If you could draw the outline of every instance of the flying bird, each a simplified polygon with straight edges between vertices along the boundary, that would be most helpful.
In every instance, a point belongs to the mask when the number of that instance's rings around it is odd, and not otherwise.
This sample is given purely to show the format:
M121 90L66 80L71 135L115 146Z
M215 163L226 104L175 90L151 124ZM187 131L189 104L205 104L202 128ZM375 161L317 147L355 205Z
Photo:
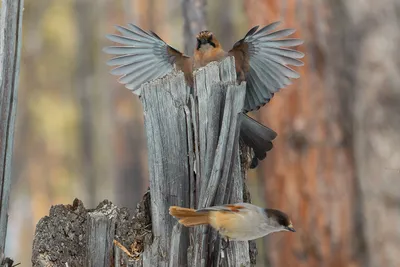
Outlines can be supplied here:
M140 96L140 89L142 84L162 77L176 70L182 71L189 86L193 87L193 71L213 61L219 61L229 56L234 56L237 78L238 82L246 81L246 94L241 120L240 137L246 145L252 148L255 156L251 168L257 167L258 161L266 158L266 152L272 149L272 142L277 135L273 130L261 124L244 113L256 110L268 103L278 90L291 84L291 79L300 78L299 74L289 66L302 66L303 62L299 60L305 54L289 48L303 44L303 40L287 37L296 31L292 29L283 29L274 31L281 22L277 21L259 29L259 25L251 28L243 38L235 43L227 53L211 31L201 31L196 37L197 46L192 57L186 55L166 43L155 33L151 31L147 32L133 24L128 24L127 27L115 26L122 35L111 34L107 35L108 39L121 45L105 47L102 51L116 56L106 63L111 66L118 66L111 70L111 74L121 76L118 81Z
M260 238L274 232L287 231L295 232L292 223L287 214L279 210L273 209L265 209L249 203L238 203L234 204L227 204L220 206L213 206L197 210L175 206L170 206L169 213L179 219L179 223L187 227L202 225L211 225L224 239L236 241L248 241Z

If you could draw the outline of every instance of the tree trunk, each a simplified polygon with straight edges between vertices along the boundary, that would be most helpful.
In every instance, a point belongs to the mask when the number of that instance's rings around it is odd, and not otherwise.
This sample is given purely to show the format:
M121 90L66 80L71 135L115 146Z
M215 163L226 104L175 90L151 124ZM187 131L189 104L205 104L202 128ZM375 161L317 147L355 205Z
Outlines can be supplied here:
M190 235L186 228L176 225L177 221L167 213L170 205L199 208L217 204L238 202L243 200L243 179L240 165L238 143L238 114L243 106L245 85L235 86L236 77L231 57L219 64L214 63L196 73L195 96L190 94L184 82L182 73L177 76L159 80L143 88L142 99L144 109L149 159L151 207L154 239L149 252L144 254L153 266L205 266L219 266L222 261L232 264L250 265L248 242L233 242L224 259L220 259L219 239L214 230L207 234L205 227L190 228Z
M206 19L205 4L206 6L205 0L182 0L182 9L184 20L184 30L185 50L185 54L192 55L196 44L195 40L195 36L201 31L206 29Z
M94 36L97 37L95 27L97 24L95 13L91 12L93 8L93 4L89 1L84 1L76 0L75 5L75 9L78 29L77 33L77 64L75 72L76 78L76 92L79 103L80 113L81 116L79 137L81 150L80 152L81 160L82 177L85 182L85 192L88 197L86 205L93 207L96 202L96 194L97 180L95 158L95 148L94 113L94 83L93 79L94 75L94 66L95 62L94 55L91 51L94 46Z
M228 203L244 202L244 179L245 171L241 166L239 151L239 140L240 113L243 106L245 94L245 83L237 85L233 58L231 57L219 63L213 62L195 74L195 93L185 84L183 72L173 74L143 86L141 98L143 106L148 149L150 192L139 205L133 221L125 210L117 208L107 201L103 202L94 210L86 210L80 201L75 200L73 205L58 205L52 208L49 216L42 218L37 226L33 248L32 261L34 266L48 266L45 264L63 264L68 263L72 266L81 266L82 262L90 266L108 266L112 249L110 242L115 239L114 266L250 266L255 264L255 246L249 246L249 242L232 242L222 255L220 247L220 239L216 231L204 226L189 229L182 226L169 213L169 206L176 205L186 207L199 208Z
M0 176L0 248L1 260L0 265L7 264L3 260L7 229L8 213L11 179L12 162L14 138L14 130L16 114L19 78L21 45L22 43L22 26L23 0L3 0L1 8L0 25Z
M340 93L328 83L333 79L340 79L339 76L330 77L330 64L342 51L334 56L327 49L327 33L326 8L321 1L268 1L247 1L246 8L252 25L270 23L276 20L283 20L281 28L288 27L297 29L295 37L305 39L306 43L299 48L306 54L304 67L299 68L301 78L292 85L276 94L269 104L261 110L261 121L279 133L273 148L264 164L264 176L266 187L266 200L269 207L281 209L289 213L295 226L299 230L296 235L270 236L267 251L272 266L357 266L362 238L357 220L358 216L358 195L351 142L349 142L343 120L339 115ZM343 19L338 14L336 19ZM338 40L342 41L342 36Z
M334 73L333 86L341 97L341 118L347 118L348 123L346 126L354 151L356 170L361 196L358 208L358 225L360 232L365 238L366 249L362 266L386 266L390 267L400 266L400 260L396 252L400 250L400 232L399 228L400 214L399 206L400 202L400 100L399 78L400 64L398 53L398 45L400 41L400 2L395 0L388 0L383 2L370 1L328 1L329 5L332 10L332 19L330 25L336 25L332 29L332 35L329 43L332 47L331 56L335 58L333 68Z

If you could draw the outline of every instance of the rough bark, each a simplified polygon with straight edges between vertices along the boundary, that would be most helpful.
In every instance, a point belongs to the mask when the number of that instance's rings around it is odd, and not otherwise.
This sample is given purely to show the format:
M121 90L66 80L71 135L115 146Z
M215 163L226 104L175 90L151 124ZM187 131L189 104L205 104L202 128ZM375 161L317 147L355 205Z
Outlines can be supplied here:
M249 200L244 185L245 170L241 169L241 162L239 152L239 113L242 109L245 93L245 83L237 85L233 58L229 58L219 63L212 63L195 74L195 91L191 93L184 81L183 73L173 74L144 85L142 89L141 99L144 111L148 150L150 191L138 207L136 215L131 221L125 209L119 209L107 201L102 202L95 210L86 210L80 201L76 200L72 206L57 205L51 209L50 215L41 219L37 226L33 250L32 262L34 266L60 266L67 263L71 266L80 266L84 263L89 266L109 266L111 242L114 238L114 266L248 266L254 265L256 249L253 243L243 242L231 242L222 257L220 246L220 240L216 232L206 227L188 229L178 224L168 211L171 204L194 208Z
M400 94L399 83L400 61L398 55L398 44L400 40L400 2L393 0L388 0L378 3L372 0L366 1L328 1L332 14L331 25L336 25L332 29L332 35L329 43L332 45L333 70L334 78L332 84L340 96L340 117L347 123L345 126L354 151L357 178L361 197L358 203L357 221L359 229L359 234L365 237L365 249L362 266L400 266L400 260L396 252L400 250L400 231L398 226L400 221L400 213L399 209L400 201L400 140L399 136L400 128Z
M184 82L182 73L158 80L143 87L141 97L143 104L147 137L150 177L150 188L152 199L152 220L154 239L149 252L150 266L167 266L171 260L175 266L208 266L212 264L219 265L220 257L218 246L219 240L214 231L208 234L205 227L191 228L189 236L187 229L178 226L173 230L176 220L167 213L170 205L202 207L218 204L242 201L243 197L243 179L240 169L238 142L238 115L243 105L245 85L235 86L236 79L232 57L218 64L214 63L196 73L194 98ZM248 242L237 242L232 245L224 260L231 263L250 265ZM193 126L186 123L193 122Z
M326 42L327 34L326 7L322 1L248 1L246 5L251 25L271 23L276 20L283 20L282 27L297 28L295 36L305 39L305 44L299 48L306 53L305 66L299 69L301 76L294 84L276 94L270 103L261 110L261 120L277 132L278 136L274 143L274 147L264 164L264 172L266 199L269 207L281 209L289 213L298 232L294 235L278 235L270 236L267 251L272 266L357 266L362 238L357 221L358 200L356 176L354 170L354 162L351 145L348 141L342 119L338 115L339 94L346 95L346 93L338 91L328 83L333 79L340 79L340 75L327 79L331 70L328 64L344 51L336 51L336 55L328 54L331 44ZM336 15L338 21L344 18L340 15ZM338 26L334 23L329 23L334 27ZM339 37L338 41L343 41L343 37Z
M125 265L117 265L117 263L122 264L124 259L117 256L125 253L120 253L120 247L128 248L132 251L142 252L141 246L146 238L151 240L151 223L149 215L150 211L150 199L148 193L144 195L143 199L137 206L133 219L126 208L118 208L110 202L106 200L100 203L96 209L85 209L81 200L75 199L72 205L57 205L52 207L48 216L43 217L38 223L36 227L35 238L33 243L32 258L32 266L66 266L67 262L69 267L91 266L112 266L111 260L115 266L127 266ZM119 241L120 246L115 246L115 255L112 254L113 240ZM131 261L136 262L132 257Z
M9 200L11 183L12 160L14 137L14 129L16 116L18 84L19 84L20 55L22 40L22 26L23 0L2 0L0 23L0 252L3 256L5 246L7 227ZM5 264L2 259L1 265Z

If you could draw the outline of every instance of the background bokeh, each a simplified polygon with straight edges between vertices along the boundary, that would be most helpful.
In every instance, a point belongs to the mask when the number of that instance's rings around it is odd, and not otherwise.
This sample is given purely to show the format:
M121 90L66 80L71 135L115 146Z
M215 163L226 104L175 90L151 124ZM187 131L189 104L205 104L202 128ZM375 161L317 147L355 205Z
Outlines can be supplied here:
M277 234L258 240L258 266L400 266L400 121L400 57L398 50L400 39L400 2L396 0L204 0L206 13L205 23L227 50L253 26L283 20L282 26L297 28L295 35L306 41L299 49L306 53L305 66L299 69L302 77L276 95L269 104L253 115L278 133L273 149L257 170L250 171L248 181L254 204L285 210L291 217L298 232ZM13 174L6 253L24 266L30 266L31 249L35 226L39 219L48 214L51 205L72 203L75 197L82 199L87 208L91 208L104 199L133 209L148 186L146 139L144 134L142 107L138 97L116 82L105 63L108 58L100 49L110 44L104 34L116 32L112 25L132 22L147 30L153 30L171 45L183 51L185 47L183 29L186 0L25 0L21 69L14 151Z

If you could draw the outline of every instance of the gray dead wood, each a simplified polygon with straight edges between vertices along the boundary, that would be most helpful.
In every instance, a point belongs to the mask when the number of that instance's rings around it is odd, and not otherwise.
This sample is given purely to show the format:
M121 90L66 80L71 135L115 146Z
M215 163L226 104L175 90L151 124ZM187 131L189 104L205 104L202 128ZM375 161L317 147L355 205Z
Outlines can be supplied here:
M186 85L182 73L173 74L142 86L141 98L143 105L148 149L150 193L146 193L143 199L138 205L135 215L132 219L127 211L116 207L108 201L104 201L94 210L86 210L80 200L75 200L73 205L58 205L51 208L50 215L41 219L37 226L33 245L32 258L32 266L59 266L67 264L71 267L78 266L113 266L117 267L168 266L251 266L255 248L249 249L249 242L231 242L223 256L220 249L220 239L217 233L209 227L197 227L189 229L179 224L169 213L169 207L173 205L196 208L244 201L244 182L245 170L241 169L241 161L239 153L239 134L240 118L239 113L242 109L245 93L245 84L237 85L233 58L229 58L219 63L213 63L195 73L195 93Z
M143 104L148 150L152 220L154 240L148 252L143 254L143 265L158 266L219 266L225 262L224 266L250 266L249 249L248 242L232 242L224 258L220 258L219 238L216 232L206 227L198 227L190 229L176 225L178 220L169 215L168 208L173 205L198 208L213 205L243 201L243 177L240 164L238 141L240 123L238 114L242 110L245 93L245 84L237 85L233 58L229 58L219 63L212 63L196 72L194 96L190 94L190 89L185 84L182 73L171 75L142 86L141 100Z
M151 243L152 237L150 228L151 224L149 215L150 211L150 196L147 192L137 207L133 217L126 208L118 208L106 199L98 205L96 209L87 210L79 199L75 199L72 205L58 205L51 207L49 215L42 218L37 224L33 243L32 256L32 264L22 263L22 266L32 266L36 267L59 266L79 267L84 266L106 267L111 266L119 267L134 266L142 266L144 255L139 258L138 254L143 253L143 245ZM125 250L121 251L120 247L113 245L114 240L118 241Z
M101 207L101 208L95 211L91 212L87 214L87 229L86 233L87 241L87 254L86 262L85 266L92 267L106 267L111 266L113 258L113 242L114 238L117 213L116 207L113 204L110 208L105 205L106 208Z
M23 0L3 0L1 8L0 29L0 176L0 202L0 252L4 253L7 228L8 210L8 206L11 182L11 167L14 137L14 128L16 116L17 93L19 78L21 42L22 37L21 33L22 29ZM0 263L3 266L8 266L5 264Z
M153 236L153 242L150 249L151 251L150 256L147 260L143 258L144 263L150 266L168 266L170 256L169 252L172 228L176 220L170 216L168 211L169 205L189 206L189 177L188 150L188 143L185 108L189 98L189 89L185 84L182 72L180 74L163 78L143 86L141 99L143 104L145 125L147 138L149 170L149 177L151 201L151 212ZM182 253L179 260L183 266L186 262L186 256ZM187 237L181 244L184 251L187 246Z

